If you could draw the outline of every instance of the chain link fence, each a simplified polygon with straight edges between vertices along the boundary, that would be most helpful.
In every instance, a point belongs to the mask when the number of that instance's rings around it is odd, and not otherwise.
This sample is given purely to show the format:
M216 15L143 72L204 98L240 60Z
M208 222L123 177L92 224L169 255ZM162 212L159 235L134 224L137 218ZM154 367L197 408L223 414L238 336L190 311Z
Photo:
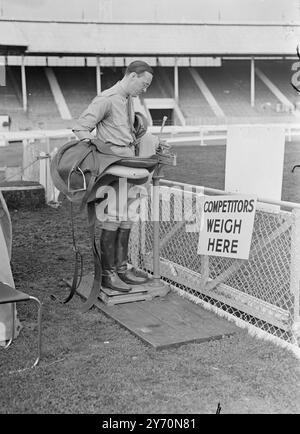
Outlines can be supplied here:
M200 255L197 254L201 213L201 199L204 189L192 185L187 191L169 182L169 186L160 186L160 272L162 279L170 284L171 288L180 294L233 321L238 325L246 327L255 334L292 348L299 350L300 344L299 295L300 267L300 205L294 209L291 203L290 210L284 210L279 206L267 207L258 201L255 217L249 260ZM133 265L153 273L153 225L151 221L152 211L151 195L149 194L143 207L146 211L145 218L134 225L131 238L131 261Z

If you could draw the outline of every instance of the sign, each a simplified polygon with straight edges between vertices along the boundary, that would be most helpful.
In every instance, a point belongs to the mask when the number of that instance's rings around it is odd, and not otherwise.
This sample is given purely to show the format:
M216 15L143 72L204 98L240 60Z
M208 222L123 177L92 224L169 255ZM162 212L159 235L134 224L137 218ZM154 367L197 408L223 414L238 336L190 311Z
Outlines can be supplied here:
M253 229L257 197L252 195L229 195L231 196L204 197L200 227L198 249L197 253L203 255L227 257L231 258L248 259Z
M227 133L225 175L225 190L232 193L255 195L261 198L277 200L281 200L284 159L285 139L285 131L283 126L279 125L229 125ZM277 205L263 204L263 208L267 211L271 211L280 210ZM262 209L262 202L258 204Z

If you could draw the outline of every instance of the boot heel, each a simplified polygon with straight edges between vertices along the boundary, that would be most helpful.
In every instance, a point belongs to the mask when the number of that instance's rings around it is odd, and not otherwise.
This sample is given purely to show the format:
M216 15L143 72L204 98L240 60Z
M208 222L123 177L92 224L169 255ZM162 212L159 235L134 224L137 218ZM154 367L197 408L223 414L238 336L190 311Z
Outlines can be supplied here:
M115 291L124 292L129 292L132 288L125 282L120 279L118 275L115 271L110 271L109 274L103 275L102 280L102 285L105 287Z
M132 288L126 283L120 279L116 271L115 263L116 253L116 242L117 230L110 230L102 229L100 240L101 261L102 265L102 285L105 287L115 291L125 292L129 292Z
M131 229L119 228L117 233L116 244L116 268L118 275L122 281L130 285L140 285L146 283L148 280L148 276L138 271L133 268L131 269L127 269L128 246L130 233Z

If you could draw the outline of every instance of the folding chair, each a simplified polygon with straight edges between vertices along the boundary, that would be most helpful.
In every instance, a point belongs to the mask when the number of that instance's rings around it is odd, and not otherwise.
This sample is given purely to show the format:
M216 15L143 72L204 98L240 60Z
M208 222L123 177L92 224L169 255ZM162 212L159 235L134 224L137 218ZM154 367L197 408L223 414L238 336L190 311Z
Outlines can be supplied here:
M36 359L32 367L35 367L39 362L41 354L41 332L42 310L42 303L35 297L31 296L12 287L0 281L0 304L15 303L29 301L31 300L37 303L38 307L38 354ZM15 319L14 306L13 308L12 337L5 346L4 349L7 349L13 341L15 326Z

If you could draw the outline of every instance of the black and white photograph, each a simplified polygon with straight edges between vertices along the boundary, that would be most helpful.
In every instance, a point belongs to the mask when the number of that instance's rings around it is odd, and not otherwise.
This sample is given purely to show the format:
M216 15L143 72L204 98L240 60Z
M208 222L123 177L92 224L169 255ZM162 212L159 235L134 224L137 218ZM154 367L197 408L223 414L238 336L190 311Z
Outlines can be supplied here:
M300 0L39 0L0 0L0 415L82 415L88 431L203 430L203 414L300 414Z

